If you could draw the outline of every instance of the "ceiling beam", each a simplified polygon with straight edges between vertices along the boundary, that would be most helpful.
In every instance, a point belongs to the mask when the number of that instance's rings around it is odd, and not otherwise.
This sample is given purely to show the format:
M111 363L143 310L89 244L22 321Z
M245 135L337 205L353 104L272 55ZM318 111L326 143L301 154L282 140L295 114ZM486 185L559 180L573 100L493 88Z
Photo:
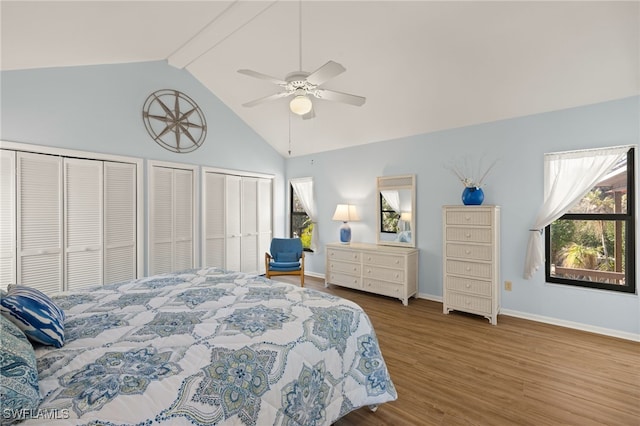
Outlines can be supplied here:
M167 57L168 63L177 68L185 68L213 49L232 35L241 29L275 4L277 0L269 2L258 2L250 0L236 0L231 3L215 17L204 27L175 51Z

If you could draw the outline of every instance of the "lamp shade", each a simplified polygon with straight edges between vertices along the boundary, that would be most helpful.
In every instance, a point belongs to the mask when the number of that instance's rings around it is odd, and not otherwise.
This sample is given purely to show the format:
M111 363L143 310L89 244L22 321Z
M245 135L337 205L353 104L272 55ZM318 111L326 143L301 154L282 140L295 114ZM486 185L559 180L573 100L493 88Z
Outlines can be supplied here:
M338 204L334 213L332 220L339 221L347 222L354 221L358 221L359 219L355 206L346 204Z
M411 212L402 212L400 216L400 220L407 221L411 221L412 216Z
M290 110L294 113L298 115L304 115L310 112L312 108L312 103L310 99L304 95L296 95L290 102Z

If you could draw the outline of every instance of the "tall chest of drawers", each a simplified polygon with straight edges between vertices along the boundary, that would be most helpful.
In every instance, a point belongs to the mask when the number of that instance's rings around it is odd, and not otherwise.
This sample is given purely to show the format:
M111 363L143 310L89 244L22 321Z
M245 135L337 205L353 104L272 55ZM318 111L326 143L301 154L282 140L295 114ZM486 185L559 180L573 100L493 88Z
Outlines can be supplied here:
M409 297L417 295L418 279L418 249L412 248L397 247L360 243L352 243L347 245L338 243L331 243L326 245L326 263L325 286L332 284L392 297L398 297L407 307Z
M447 314L454 309L484 316L492 325L496 325L500 306L500 206L444 206L442 210L443 220L443 312Z

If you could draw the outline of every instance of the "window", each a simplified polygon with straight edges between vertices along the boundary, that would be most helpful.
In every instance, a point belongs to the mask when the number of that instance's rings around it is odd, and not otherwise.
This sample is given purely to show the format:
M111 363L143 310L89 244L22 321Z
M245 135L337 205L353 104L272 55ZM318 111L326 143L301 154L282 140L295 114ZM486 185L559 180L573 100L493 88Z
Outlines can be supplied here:
M633 293L636 291L635 272L634 154L632 147L623 158L576 204L563 215L545 228L546 282Z
M304 208L294 189L293 185L290 185L290 198L291 202L290 209L290 238L300 238L305 251L312 251L311 247L312 241L312 236L314 224Z
M400 214L389 203L387 199L381 191L380 196L380 216L381 214L380 227L381 227L380 232L385 233L390 233L395 234L399 232L399 226ZM397 191L392 191L395 192L397 195Z

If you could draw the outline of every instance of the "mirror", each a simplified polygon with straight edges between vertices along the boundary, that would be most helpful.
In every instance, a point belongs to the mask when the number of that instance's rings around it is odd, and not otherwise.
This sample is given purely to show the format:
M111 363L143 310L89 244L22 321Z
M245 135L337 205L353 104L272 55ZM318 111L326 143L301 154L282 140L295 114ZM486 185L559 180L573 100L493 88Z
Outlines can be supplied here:
M393 245L415 247L415 179L415 175L403 175L401 176L386 176L377 178L377 243L381 245Z

